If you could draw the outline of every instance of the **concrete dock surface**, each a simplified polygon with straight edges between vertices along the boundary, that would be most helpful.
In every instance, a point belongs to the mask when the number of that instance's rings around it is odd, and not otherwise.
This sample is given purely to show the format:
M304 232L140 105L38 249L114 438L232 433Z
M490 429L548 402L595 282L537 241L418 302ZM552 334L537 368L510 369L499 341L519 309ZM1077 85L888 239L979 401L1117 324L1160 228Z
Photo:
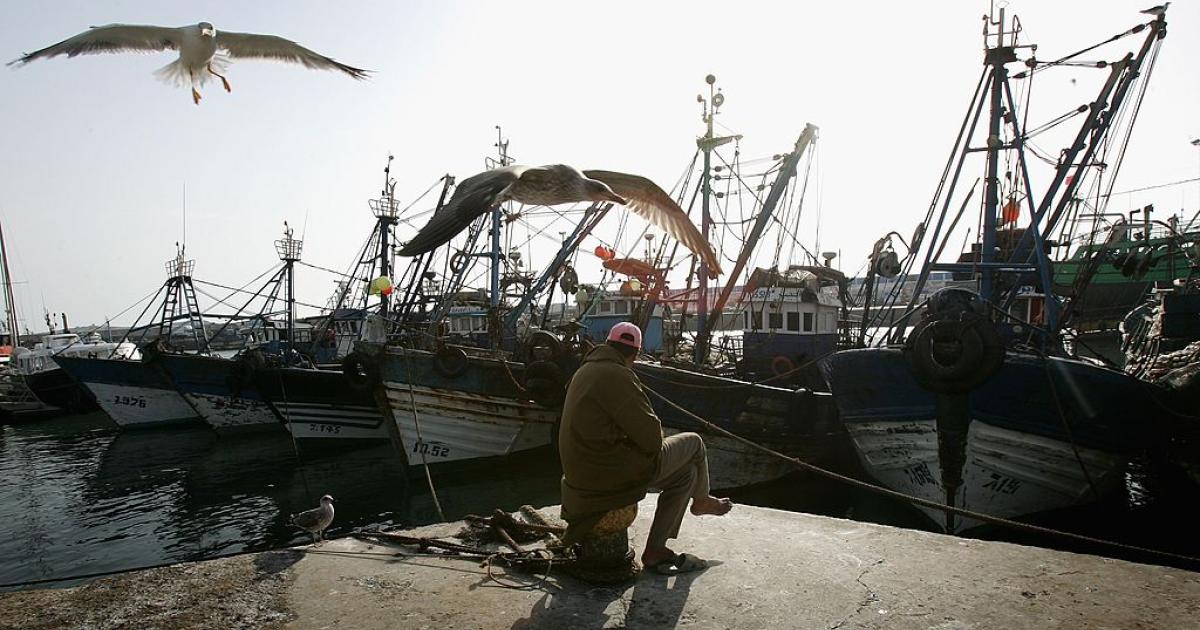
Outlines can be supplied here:
M549 579L534 588L509 590L488 579L478 560L421 554L411 547L377 544L346 538L307 547L173 566L101 579L79 587L0 594L0 628L453 628L911 628L948 630L996 628L1200 628L1200 573L1004 543L973 540L838 519L740 505L724 517L687 517L674 548L709 560L708 569L669 577L647 571L625 586L596 586L552 570ZM630 537L640 549L652 515L655 494L642 503ZM407 530L415 536L452 536L463 529L460 522ZM514 573L506 579L529 586L537 580ZM541 510L557 517L557 506Z

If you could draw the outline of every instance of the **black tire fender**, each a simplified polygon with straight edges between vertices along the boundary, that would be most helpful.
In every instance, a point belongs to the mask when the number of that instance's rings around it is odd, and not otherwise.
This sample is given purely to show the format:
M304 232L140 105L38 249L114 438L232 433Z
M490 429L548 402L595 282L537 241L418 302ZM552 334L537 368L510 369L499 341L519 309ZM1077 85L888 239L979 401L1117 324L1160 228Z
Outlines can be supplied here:
M550 361L541 360L530 363L525 369L525 388L531 398L542 407L551 408L557 408L561 405L565 397L566 381L562 369L556 364Z
M359 391L368 391L372 385L378 381L380 377L378 367L375 363L358 353L351 353L342 360L342 371L352 389Z
M915 331L906 352L914 377L923 388L939 393L964 393L976 388L994 375L1002 365L1005 352L1003 344L987 319L967 316L961 319L936 319L923 324Z
M448 346L443 346L434 353L433 358L433 366L435 371L443 376L450 378L457 378L466 372L470 364L469 359L464 351L460 348Z

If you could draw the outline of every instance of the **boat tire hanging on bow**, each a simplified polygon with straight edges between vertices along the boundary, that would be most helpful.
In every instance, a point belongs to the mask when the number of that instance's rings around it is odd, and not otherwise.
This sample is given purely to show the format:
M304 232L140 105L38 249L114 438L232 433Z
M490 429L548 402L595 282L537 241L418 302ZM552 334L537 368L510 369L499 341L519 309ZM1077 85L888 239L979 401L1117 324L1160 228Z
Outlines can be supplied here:
M436 351L433 357L433 366L436 372L445 377L450 378L457 378L466 372L469 366L469 360L464 350L460 348L447 346L444 346Z
M913 375L923 388L938 393L950 394L968 392L983 384L1001 368L1005 354L1005 347L994 327L988 319L973 313L958 313L925 321L916 327L905 350Z
M355 352L346 356L341 363L343 373L352 389L359 391L367 391L375 383L379 381L380 377L379 367L375 362L359 353Z
M562 405L565 398L567 382L562 369L556 364L550 361L540 360L530 363L525 369L525 388L529 395L538 405L548 408L556 408Z

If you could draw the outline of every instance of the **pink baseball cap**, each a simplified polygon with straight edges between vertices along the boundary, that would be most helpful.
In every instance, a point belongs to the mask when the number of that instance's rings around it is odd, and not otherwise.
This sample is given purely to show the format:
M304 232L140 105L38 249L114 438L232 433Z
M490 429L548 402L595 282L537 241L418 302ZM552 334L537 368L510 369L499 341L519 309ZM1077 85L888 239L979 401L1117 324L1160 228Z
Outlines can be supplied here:
M642 341L642 332L639 327L632 323L628 322L621 322L614 325L609 332L607 340L630 346L640 350Z

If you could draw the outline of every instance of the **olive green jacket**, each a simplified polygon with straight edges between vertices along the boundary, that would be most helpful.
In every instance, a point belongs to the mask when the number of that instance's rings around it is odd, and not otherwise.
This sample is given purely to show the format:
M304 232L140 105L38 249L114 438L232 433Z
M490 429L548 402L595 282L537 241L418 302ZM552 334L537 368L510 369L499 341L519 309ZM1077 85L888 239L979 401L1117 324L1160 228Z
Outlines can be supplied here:
M562 515L569 523L566 542L574 542L587 532L604 513L636 502L644 497L655 472L663 440L661 422L654 412L638 378L624 363L620 353L612 347L601 345L591 351L573 377L568 387L562 413L558 444L563 473L562 483Z

